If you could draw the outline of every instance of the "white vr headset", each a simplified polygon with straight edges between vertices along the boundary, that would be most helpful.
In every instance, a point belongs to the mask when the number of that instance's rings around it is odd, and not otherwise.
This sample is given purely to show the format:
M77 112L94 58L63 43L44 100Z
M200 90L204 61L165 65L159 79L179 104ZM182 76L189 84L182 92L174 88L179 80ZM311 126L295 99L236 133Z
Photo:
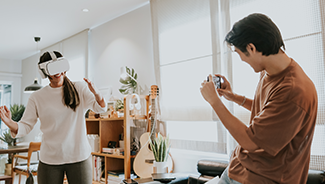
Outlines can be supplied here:
M56 75L56 74L68 71L70 67L69 64L68 60L62 57L58 58L56 56L54 53L55 52L49 52L50 56L51 56L52 60L42 63L41 62L38 66L40 75L41 75L42 79L45 79L47 76L52 75Z

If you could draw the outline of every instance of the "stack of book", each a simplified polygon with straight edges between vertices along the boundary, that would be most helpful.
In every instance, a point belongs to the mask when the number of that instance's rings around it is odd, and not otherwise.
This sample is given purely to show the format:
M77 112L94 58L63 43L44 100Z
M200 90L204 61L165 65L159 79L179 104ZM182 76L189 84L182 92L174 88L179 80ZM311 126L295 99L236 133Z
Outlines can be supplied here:
M93 181L101 181L101 179L104 173L105 169L105 165L104 158L99 156L92 156L92 160L93 172Z
M120 184L122 181L123 180L125 179L125 176L123 171L108 171L108 173L107 180L108 184ZM131 179L133 179L137 178L137 175L132 172L131 173Z

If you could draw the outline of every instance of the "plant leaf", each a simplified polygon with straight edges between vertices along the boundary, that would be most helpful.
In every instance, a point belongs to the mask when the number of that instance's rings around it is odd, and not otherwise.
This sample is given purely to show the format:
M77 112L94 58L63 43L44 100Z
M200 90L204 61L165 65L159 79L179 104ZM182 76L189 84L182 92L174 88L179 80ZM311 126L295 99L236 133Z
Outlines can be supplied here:
M134 77L134 73L135 73L134 69L132 67L132 71L131 76Z
M126 67L126 71L129 75L130 73L130 68Z

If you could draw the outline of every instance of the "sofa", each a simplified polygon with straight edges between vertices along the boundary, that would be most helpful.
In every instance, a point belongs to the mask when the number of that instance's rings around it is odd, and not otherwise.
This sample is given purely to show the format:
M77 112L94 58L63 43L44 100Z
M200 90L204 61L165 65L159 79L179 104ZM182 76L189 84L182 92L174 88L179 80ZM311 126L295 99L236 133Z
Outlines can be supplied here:
M193 175L189 176L188 183L189 184L202 184L217 176L219 176L220 177L223 172L226 168L229 162L221 160L216 160L204 159L197 162L197 170L199 173L199 175ZM312 170L310 169L308 173L308 177L307 184L325 184L325 172L320 170Z

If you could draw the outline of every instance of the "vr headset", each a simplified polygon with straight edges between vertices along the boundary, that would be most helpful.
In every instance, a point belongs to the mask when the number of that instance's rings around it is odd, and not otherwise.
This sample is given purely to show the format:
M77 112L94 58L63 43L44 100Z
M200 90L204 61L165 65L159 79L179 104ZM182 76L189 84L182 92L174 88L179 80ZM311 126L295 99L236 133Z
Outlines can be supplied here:
M70 67L69 64L68 60L63 57L57 58L54 52L49 52L50 55L52 60L42 63L41 62L38 66L40 75L41 75L42 79L45 79L47 76L52 75L56 75L56 74L68 71Z

